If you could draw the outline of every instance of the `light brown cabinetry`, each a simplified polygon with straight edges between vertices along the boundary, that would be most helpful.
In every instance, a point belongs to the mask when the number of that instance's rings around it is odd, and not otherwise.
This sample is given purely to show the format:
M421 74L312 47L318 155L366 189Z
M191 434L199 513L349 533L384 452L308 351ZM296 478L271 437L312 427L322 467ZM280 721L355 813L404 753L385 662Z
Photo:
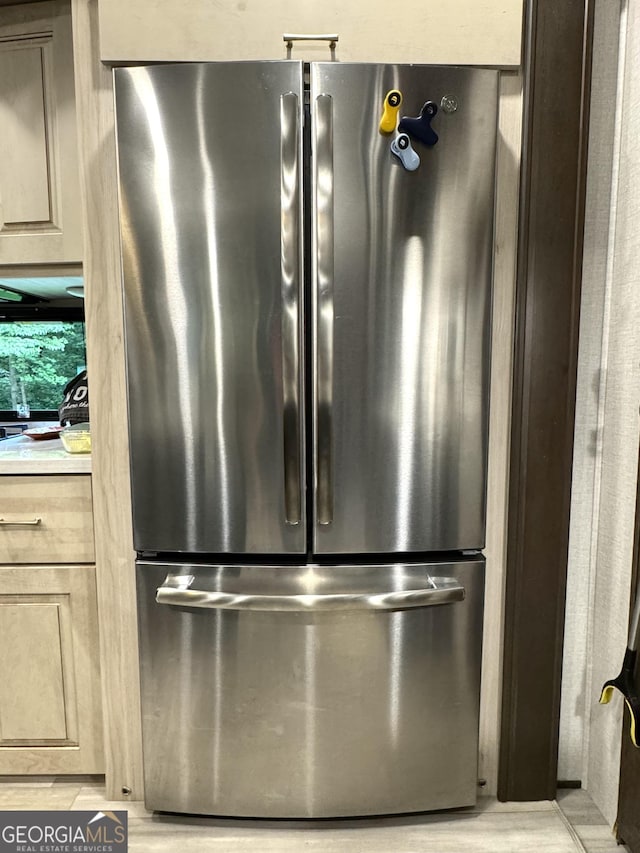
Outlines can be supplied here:
M518 0L407 0L397 9L379 0L325 0L321 3L308 0L272 0L268 3L257 0L191 0L186 4L168 0L99 0L101 58L108 62L153 61L256 60L285 58L284 33L337 33L340 39L337 54L340 61L492 65L504 67L518 66L520 62L523 2ZM309 60L330 59L327 46L315 42L294 49L294 58Z
M0 481L0 563L93 563L95 559L92 512L91 476L79 475L21 476L3 476Z
M55 476L0 476L0 774L71 774L104 772L95 575L91 510L91 478L87 475Z
M82 261L82 246L76 132L71 15L68 0L41 2L0 8L0 264L43 264Z

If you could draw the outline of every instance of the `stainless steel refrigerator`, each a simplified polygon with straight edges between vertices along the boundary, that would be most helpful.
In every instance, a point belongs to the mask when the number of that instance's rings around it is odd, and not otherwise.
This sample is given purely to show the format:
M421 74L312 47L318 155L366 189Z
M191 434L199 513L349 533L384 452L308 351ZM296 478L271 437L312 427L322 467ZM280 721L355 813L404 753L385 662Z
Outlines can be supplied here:
M134 528L137 567L146 804L153 809L208 814L290 818L399 813L470 805L476 796L484 569L485 514L497 72L469 68L284 61L162 65L116 69L115 82Z

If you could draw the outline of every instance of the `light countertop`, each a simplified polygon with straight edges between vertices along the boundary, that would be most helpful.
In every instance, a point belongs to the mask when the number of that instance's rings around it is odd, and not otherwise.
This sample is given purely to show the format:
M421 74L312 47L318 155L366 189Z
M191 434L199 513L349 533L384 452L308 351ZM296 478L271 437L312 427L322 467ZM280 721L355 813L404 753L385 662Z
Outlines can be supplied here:
M64 448L60 439L35 440L23 435L0 441L0 475L5 474L84 474L91 473L91 454L69 454Z

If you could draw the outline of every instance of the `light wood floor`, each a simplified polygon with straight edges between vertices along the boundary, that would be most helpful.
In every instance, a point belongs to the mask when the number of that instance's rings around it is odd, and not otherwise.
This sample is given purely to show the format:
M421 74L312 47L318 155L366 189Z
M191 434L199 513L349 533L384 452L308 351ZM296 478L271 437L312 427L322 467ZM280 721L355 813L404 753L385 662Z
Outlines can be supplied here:
M586 792L578 790L559 791L557 802L499 803L491 799L482 799L475 809L389 819L336 821L315 823L192 818L154 814L147 811L142 803L108 802L104 797L104 781L99 777L0 777L0 825L4 809L127 810L129 822L129 850L133 853L190 853L228 853L232 851L251 851L255 853L344 853L483 853L610 853L624 853L625 847L617 846L608 826Z

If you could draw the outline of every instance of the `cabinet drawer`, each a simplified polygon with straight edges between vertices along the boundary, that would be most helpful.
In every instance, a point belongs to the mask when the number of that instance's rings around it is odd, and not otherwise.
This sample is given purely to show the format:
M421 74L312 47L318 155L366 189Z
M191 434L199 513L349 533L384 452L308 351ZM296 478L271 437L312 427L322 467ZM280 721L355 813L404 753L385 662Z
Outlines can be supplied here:
M0 746L0 774L91 774L104 772L95 573L93 564L73 565L0 566Z
M38 563L93 562L95 558L92 512L91 478L87 475L69 475L65 476L4 476L0 478L0 563Z

